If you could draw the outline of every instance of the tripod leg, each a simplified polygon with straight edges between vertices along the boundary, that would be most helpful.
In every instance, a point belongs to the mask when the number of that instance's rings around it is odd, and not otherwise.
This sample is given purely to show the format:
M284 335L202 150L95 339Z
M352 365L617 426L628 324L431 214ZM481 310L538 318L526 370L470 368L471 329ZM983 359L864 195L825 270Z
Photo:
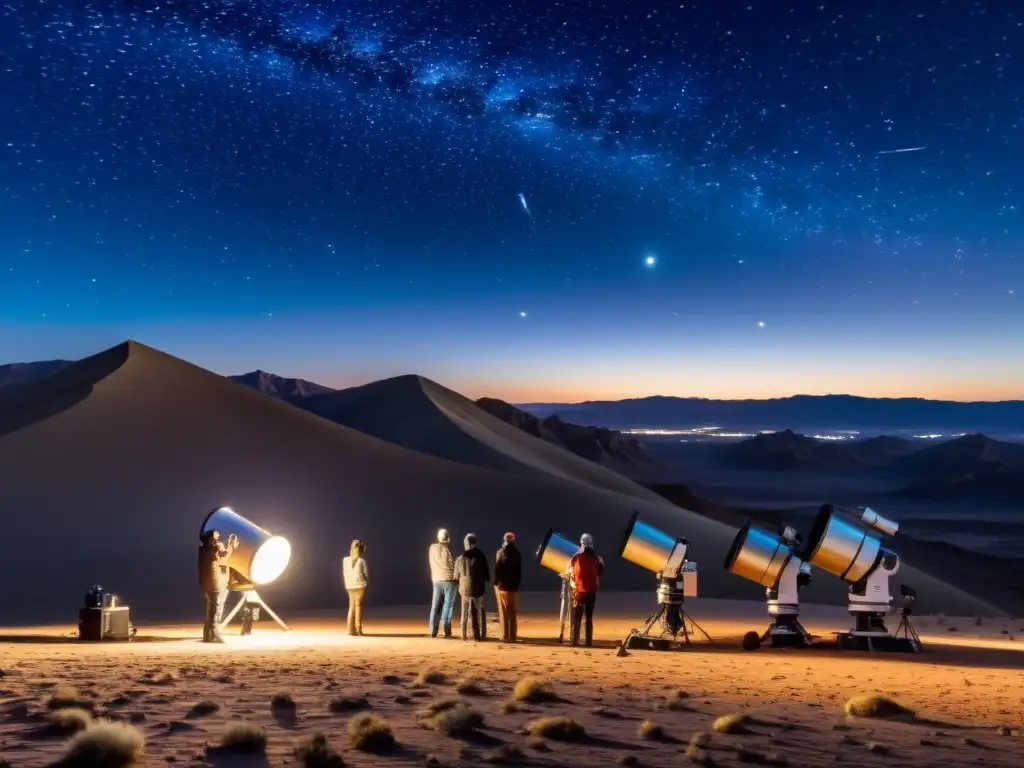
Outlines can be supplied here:
M259 604L284 631L289 631L289 628L263 600L259 595L253 592L253 596L255 597L255 601Z
M696 622L687 614L684 613L684 621L688 620L691 622L692 626L704 636L710 644L714 644L714 642L708 633Z
M657 611L650 617L641 634L645 636L649 635L651 630L662 617L665 610L665 606L661 605Z
M218 630L222 629L228 626L245 604L247 602L245 593L239 593L239 598L235 605L226 617L222 621L218 628Z

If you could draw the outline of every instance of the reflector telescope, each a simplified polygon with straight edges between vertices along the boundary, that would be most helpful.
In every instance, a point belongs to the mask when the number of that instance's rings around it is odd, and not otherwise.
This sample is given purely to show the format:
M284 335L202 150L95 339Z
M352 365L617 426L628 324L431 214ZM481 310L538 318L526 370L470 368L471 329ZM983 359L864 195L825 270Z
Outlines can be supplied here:
M883 546L882 536L897 534L899 526L870 508L847 509L828 504L821 508L812 525L806 547L799 557L838 576L848 583L848 609L855 619L855 629L839 635L841 647L874 650L889 650L919 652L922 647L909 621L908 612L896 635L890 634L883 619L889 612L892 598L889 588L889 578L899 570L900 560L896 552Z
M565 636L565 631L570 619L571 606L574 602L572 592L572 579L567 576L572 558L579 550L578 545L550 528L536 552L537 561L544 567L549 569L561 577L559 621L559 631L558 642L563 643Z
M659 608L648 620L642 631L633 630L623 642L623 648L638 648L667 650L678 646L680 642L690 644L691 626L710 640L706 632L683 611L684 597L697 597L697 564L686 559L689 541L682 537L674 538L640 520L636 511L629 520L619 552L622 558L654 573L659 581L656 594ZM652 635L651 630L660 622L661 636ZM676 639L682 634L682 641ZM670 641L664 636L672 636Z
M835 575L852 584L859 582L878 568L885 556L896 555L883 547L881 536L875 533L894 535L898 530L898 524L888 520L870 508L848 510L827 503L820 510L811 527L806 548L800 558ZM868 527L861 527L843 514L858 516Z
M793 548L799 543L799 536L793 528L787 527L779 534L754 525L749 520L738 532L727 554L724 565L726 570L765 587L768 611L773 620L761 637L761 641L770 640L773 646L800 645L811 642L811 637L799 622L799 588L810 581L810 567L794 555Z
M577 544L551 529L546 535L538 549L536 555L539 564L561 576L566 572L572 558L580 548Z
M265 610L283 630L288 630L287 626L266 604L256 590L256 586L269 584L280 577L290 561L291 549L290 543L283 537L272 534L239 514L229 507L224 506L214 510L207 515L200 528L200 540L209 531L219 531L222 542L226 543L231 535L237 536L238 545L231 554L227 562L230 572L229 589L239 592L239 600L221 623L221 628L226 626L243 610L243 634L249 634L253 620L258 618L260 609Z
M221 507L208 514L201 527L200 539L209 531L218 530L225 544L231 533L238 537L239 544L229 559L230 569L235 572L238 581L259 585L269 584L277 579L284 571L290 560L291 548L289 542L283 537L273 535L240 515L229 507Z

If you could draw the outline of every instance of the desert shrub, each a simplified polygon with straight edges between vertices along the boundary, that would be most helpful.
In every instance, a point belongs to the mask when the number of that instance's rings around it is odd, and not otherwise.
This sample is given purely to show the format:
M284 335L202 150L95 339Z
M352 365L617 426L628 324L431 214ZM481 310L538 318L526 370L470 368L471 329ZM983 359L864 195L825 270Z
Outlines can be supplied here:
M485 695L486 691L480 686L475 678L469 677L458 680L456 684L456 691L460 694L464 695L479 696Z
M662 708L674 711L692 711L692 707L689 702L690 694L682 690L676 690L666 698L661 707Z
M341 697L330 700L329 707L330 711L336 713L341 713L365 710L370 708L370 703L366 698L356 697Z
M260 754L265 752L267 745L267 735L264 728L255 724L243 721L230 724L222 736L220 744L221 748L228 752L244 754Z
M519 711L520 709L518 702L513 699L509 699L502 702L499 706L499 710L501 714L513 714Z
M747 716L740 714L732 714L718 717L713 724L712 728L716 733L735 734L742 734L749 733L748 727L750 720Z
M373 753L380 753L390 751L397 745L390 724L382 718L369 714L363 714L350 719L348 726L348 733L351 746L361 751Z
M638 737L646 740L655 741L662 741L666 740L667 735L662 727L650 720L646 720L639 725L638 730Z
M585 728L578 722L568 717L545 717L530 722L527 726L527 732L533 736L566 741L582 740L586 735Z
M74 686L66 685L59 685L55 689L47 703L47 707L51 710L55 710L71 708L83 709L92 712L94 708L94 703L89 699L81 695Z
M525 758L525 754L521 748L514 744L506 743L499 747L486 758L487 762L495 764L507 764L517 762Z
M95 724L71 737L64 756L58 764L66 768L129 768L140 764L145 750L145 740L141 733L132 726L108 721L104 721Z
M446 675L442 672L431 668L425 668L419 672L413 684L418 686L431 685L437 685L444 684L447 679Z
M427 728L451 735L466 734L483 725L484 721L484 716L465 703L457 699L441 699L433 702L417 712L415 718L420 725Z
M158 686L164 686L171 685L178 680L177 674L169 671L149 673L138 681L144 684Z
M886 697L877 694L856 696L848 700L845 705L844 710L847 716L862 718L876 718L880 719L898 717L912 717L915 712Z
M62 736L69 736L85 730L93 724L92 715L86 710L75 707L67 707L52 711L48 715L44 732L49 735Z
M294 714L297 708L295 702L289 694L277 694L272 698L270 706L272 713L279 714Z
M541 703L558 701L559 697L555 693L548 682L535 677L526 677L519 680L514 687L513 695L515 700L520 702Z
M346 764L342 758L329 744L324 734L320 732L314 732L296 748L296 755L306 768L341 768Z
M880 754L885 754L889 751L888 747L883 744L876 742L872 742L868 744L868 750L873 753Z
M190 717L201 717L216 713L221 708L217 703L209 701L201 701L191 707L187 714Z

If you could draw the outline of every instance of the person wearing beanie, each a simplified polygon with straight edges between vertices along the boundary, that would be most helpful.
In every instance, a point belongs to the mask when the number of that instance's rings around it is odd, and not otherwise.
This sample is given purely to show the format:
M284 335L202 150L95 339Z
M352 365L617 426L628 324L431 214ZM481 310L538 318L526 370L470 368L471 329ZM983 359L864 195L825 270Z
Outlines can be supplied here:
M510 532L504 535L502 545L495 556L494 579L498 610L499 622L502 628L502 638L504 642L513 643L517 642L517 620L519 601L519 592L522 574L521 554L516 546L515 534Z
M581 536L579 550L570 561L570 568L573 585L573 610L570 640L572 646L578 646L581 626L585 615L585 646L591 646L593 637L593 616L600 577L604 569L604 560L595 553L593 537L587 532Z
M436 541L429 547L428 558L433 588L429 620L430 637L437 637L439 629L443 628L445 638L452 638L452 620L457 590L457 584L454 574L454 562L450 547L450 536L447 530L442 528L437 532Z
M485 555L477 546L476 535L471 533L466 535L464 542L465 551L455 562L454 574L459 584L459 592L462 598L461 609L461 630L463 640L467 640L468 628L471 619L474 639L478 641L486 640L486 616L484 598L486 585L490 580L490 571Z

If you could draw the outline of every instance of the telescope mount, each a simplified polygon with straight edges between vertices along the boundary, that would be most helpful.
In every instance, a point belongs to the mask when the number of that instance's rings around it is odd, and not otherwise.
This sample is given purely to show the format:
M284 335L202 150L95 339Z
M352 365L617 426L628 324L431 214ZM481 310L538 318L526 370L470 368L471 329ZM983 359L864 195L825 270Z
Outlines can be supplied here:
M713 645L714 642L705 630L683 610L684 596L683 582L685 567L669 577L659 573L659 584L657 588L658 609L649 618L643 630L632 630L623 641L620 647L620 655L626 650L681 650L691 644L691 636L699 632ZM654 633L655 626L660 626L660 632Z
M284 631L289 631L289 627L282 620L266 603L256 590L253 583L243 579L236 572L232 571L228 590L238 593L239 598L229 613L222 621L218 629L221 630L227 627L240 612L242 616L242 628L240 634L244 636L251 634L253 622L259 618L260 609L264 610L280 627Z

